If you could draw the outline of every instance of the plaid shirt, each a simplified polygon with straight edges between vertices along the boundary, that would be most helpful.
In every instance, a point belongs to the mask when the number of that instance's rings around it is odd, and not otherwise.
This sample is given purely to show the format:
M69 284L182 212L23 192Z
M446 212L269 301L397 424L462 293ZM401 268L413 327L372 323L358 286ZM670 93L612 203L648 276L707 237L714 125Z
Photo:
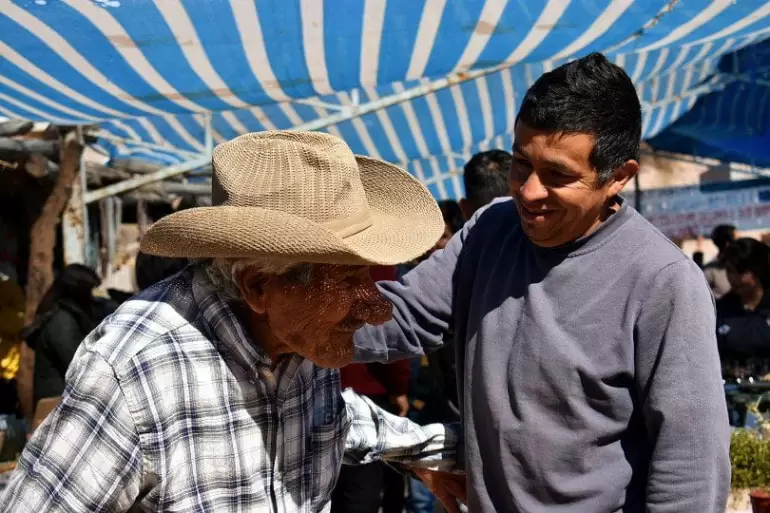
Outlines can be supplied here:
M272 369L267 355L247 336L232 308L188 269L124 304L83 341L68 371L66 391L58 408L49 416L28 444L0 502L0 510L17 513L130 511L195 512L304 512L329 511L329 498L345 453L346 463L365 463L378 458L450 466L457 437L441 425L422 427L378 409L371 401L339 388L339 371L320 368L298 356L285 357Z

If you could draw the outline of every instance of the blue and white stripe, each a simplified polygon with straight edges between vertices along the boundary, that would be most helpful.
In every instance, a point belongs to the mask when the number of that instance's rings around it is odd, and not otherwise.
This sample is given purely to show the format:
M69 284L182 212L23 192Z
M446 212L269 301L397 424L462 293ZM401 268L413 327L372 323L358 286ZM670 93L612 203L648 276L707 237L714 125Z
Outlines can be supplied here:
M770 38L770 4L762 0L546 0L539 2L448 0L366 0L359 2L336 0L184 0L176 2L144 0L0 0L0 116L94 125L112 140L100 140L100 147L115 157L135 157L162 164L173 164L205 151L206 116L210 115L214 142L221 142L246 131L293 128L355 106L355 95L362 105L446 75L507 65L500 71L325 128L346 140L355 151L401 164L425 182L438 198L463 196L457 172L464 160L477 150L510 145L514 116L525 91L540 74L575 57L602 50L632 76L644 105L644 137L653 137L689 111L701 95L730 88L736 78L718 66L722 57ZM730 114L731 123L739 125L746 116ZM740 101L729 109L741 109Z
M770 39L763 42L752 45L732 54L720 63L720 71L734 79L725 85L721 93L708 95L700 99L694 107L665 130L649 141L655 148L722 160L745 163L758 168L770 168L770 154L767 149L770 145Z

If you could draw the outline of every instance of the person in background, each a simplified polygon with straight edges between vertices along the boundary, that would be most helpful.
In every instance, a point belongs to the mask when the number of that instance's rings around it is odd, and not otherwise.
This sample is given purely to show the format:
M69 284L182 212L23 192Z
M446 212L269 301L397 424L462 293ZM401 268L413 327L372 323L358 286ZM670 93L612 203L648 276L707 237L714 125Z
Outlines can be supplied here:
M189 260L180 258L170 258L147 254L140 251L136 256L134 263L134 277L135 291L140 292L161 281L174 275L182 270L189 264ZM108 289L109 298L107 301L116 305L109 313L117 309L117 306L127 301L134 296L134 293L113 289Z
M458 202L454 200L443 200L438 202L439 208L441 211L445 226L444 232L441 237L434 246L426 255L426 257L436 251L445 247L457 231L461 230L466 220Z
M487 205L497 198L510 196L508 185L508 173L511 166L512 158L511 153L498 149L476 153L466 164L463 171L463 179L466 197L460 200L460 206L465 220L469 220L478 210Z
M23 329L22 336L35 352L34 381L34 401L36 405L41 399L61 396L65 387L65 374L81 342L96 326L100 320L95 312L93 291L100 283L100 278L91 268L78 264L73 264L64 268L47 292L37 310L33 323Z
M701 250L696 250L693 254L693 260L698 267L702 269L704 268L704 254Z
M184 269L189 263L188 259L180 258L171 258L153 255L148 254L140 251L136 257L134 270L136 283L138 291L142 291L157 283L162 281L174 275Z
M17 390L16 376L19 368L21 339L19 335L24 326L24 313L25 299L23 291L16 280L15 269L4 262L0 262L0 462L13 461L22 450L26 441L27 426L24 421Z
M332 496L331 513L377 513L381 509L383 513L402 513L404 505L404 475L381 461L368 464L359 466L343 466ZM354 392L367 397L380 407L402 417L406 416L409 408L407 395L410 377L410 363L407 359L389 364L351 364L340 369L340 381L342 389L352 388ZM396 278L396 266L378 266L369 269L373 281L392 280Z
M700 269L704 269L705 264L704 259L703 245L705 240L703 235L696 230L692 230L691 233L692 237L695 239L696 247L693 253L693 260Z
M770 295L767 290L770 286L770 249L763 243L750 238L741 238L732 242L721 255L721 262L725 269L731 290L717 301L717 333L725 378L759 376L767 374L770 369L767 364L770 353ZM747 366L749 360L753 361Z
M451 337L456 349L458 385L464 430L466 480L452 475L417 475L441 498L467 482L468 510L477 513L584 512L621 513L724 513L730 485L729 427L717 349L713 298L701 270L622 198L621 191L638 174L643 112L633 83L624 70L595 52L543 74L525 94L514 127L513 160L509 174L510 199L498 200L476 214L449 243L406 275L402 282L382 282L376 285L394 305L393 319L379 326L364 326L355 335L356 361L389 361L418 356L442 346Z
M24 326L24 319L25 297L22 289L11 272L6 272L10 266L5 268L0 263L0 414L22 415L16 385L16 379L20 361L20 334Z
M703 270L710 287L715 298L719 299L730 291L730 284L723 261L723 256L725 251L735 239L736 235L736 229L734 225L717 225L712 231L711 238L719 252L715 260L706 265Z

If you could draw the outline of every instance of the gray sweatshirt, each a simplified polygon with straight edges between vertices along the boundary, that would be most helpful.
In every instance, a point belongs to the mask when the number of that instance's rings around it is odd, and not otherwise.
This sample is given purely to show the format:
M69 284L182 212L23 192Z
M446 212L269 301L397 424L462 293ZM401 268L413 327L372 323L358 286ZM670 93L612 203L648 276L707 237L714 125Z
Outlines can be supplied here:
M626 203L594 233L565 247L546 249L533 245L523 232L511 200L496 203L477 214L447 246L405 276L404 283L386 282L380 288L394 304L394 319L381 327L367 326L355 334L358 361L383 361L415 356L434 349L453 336L456 343L459 394L463 409L470 509L471 513L607 513L622 512L723 513L730 484L729 429L715 336L715 310L709 289L700 269Z

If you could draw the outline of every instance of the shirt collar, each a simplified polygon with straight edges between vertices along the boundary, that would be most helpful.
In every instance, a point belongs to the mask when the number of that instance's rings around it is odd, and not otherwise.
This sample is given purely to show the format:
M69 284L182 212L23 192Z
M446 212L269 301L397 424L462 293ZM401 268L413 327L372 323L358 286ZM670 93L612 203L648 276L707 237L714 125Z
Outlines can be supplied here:
M256 371L259 365L270 365L271 361L266 351L259 345L255 343L244 327L243 316L238 314L239 307L232 301L228 300L210 286L200 270L195 270L192 280L192 294L213 339L249 370Z

